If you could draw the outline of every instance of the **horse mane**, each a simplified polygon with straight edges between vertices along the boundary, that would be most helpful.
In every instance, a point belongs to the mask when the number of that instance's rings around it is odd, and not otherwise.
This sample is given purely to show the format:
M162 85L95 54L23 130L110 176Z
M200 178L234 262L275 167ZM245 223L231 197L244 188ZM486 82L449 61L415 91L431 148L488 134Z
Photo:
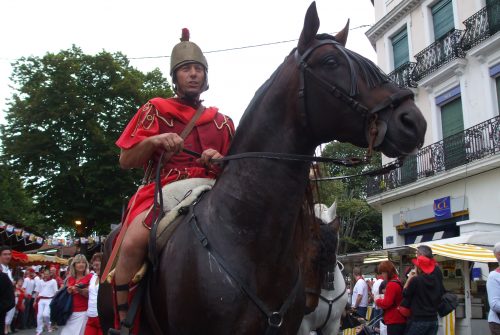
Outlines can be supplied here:
M340 44L335 44L340 52L342 53L350 65L352 60L357 64L362 76L369 88L373 88L390 81L390 79L378 66L368 59L351 50L346 48ZM353 96L359 94L359 87L357 81L358 74L356 67L350 66L352 71L351 76L355 80L351 84L350 96ZM335 40L334 36L324 33L326 34L318 34L316 37L317 40Z
M319 239L320 245L319 252L315 260L318 264L320 269L324 269L331 264L332 255L336 255L337 251L338 241L338 233L329 225L321 224L320 227Z

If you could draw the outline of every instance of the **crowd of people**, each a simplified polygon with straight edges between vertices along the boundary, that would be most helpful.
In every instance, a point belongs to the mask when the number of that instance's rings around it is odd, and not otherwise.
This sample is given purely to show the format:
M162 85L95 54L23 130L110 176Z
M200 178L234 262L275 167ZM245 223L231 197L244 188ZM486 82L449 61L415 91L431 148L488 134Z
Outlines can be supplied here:
M95 253L92 258L90 264L85 256L79 253L69 260L67 268L63 271L56 265L31 267L11 267L12 250L7 246L0 246L0 334L10 334L15 333L17 329L37 329L33 332L38 335L45 331L50 333L57 330L60 335L103 335L99 322L97 308L97 295L99 284L99 276L102 257L102 253ZM72 312L65 325L56 325L51 323L51 310L50 306L52 299L59 290L65 290L72 295Z
M381 335L436 335L438 331L438 309L442 301L442 297L446 291L443 284L443 274L433 256L432 249L428 246L422 245L417 248L416 258L412 259L413 267L408 267L403 276L399 276L395 266L391 261L382 261L377 268L378 277L371 279L365 279L359 267L353 268L353 276L350 306L360 318L367 318L368 305L373 304L371 320L381 320L376 323L376 328ZM490 310L488 316L489 327L492 335L500 335L500 266L490 273L487 282L487 291ZM500 265L500 242L494 246L493 252Z

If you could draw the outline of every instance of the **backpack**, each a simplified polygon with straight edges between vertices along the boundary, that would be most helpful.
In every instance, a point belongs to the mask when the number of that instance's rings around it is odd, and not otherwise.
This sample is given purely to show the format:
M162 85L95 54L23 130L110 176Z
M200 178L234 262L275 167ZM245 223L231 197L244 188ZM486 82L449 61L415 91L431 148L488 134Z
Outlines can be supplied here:
M65 286L57 292L52 299L50 306L50 318L51 322L56 323L61 326L66 324L73 311L73 295L67 292L67 287Z

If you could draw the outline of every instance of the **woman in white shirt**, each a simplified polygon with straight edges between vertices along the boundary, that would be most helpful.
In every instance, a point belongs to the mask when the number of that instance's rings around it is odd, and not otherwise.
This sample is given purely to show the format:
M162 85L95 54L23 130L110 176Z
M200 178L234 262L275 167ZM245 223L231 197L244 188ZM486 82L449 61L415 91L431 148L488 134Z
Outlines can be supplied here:
M87 317L88 317L84 335L103 335L98 316L97 305L97 297L99 286L99 278L100 270L102 259L102 253L95 253L91 259L91 263L93 271L93 275L90 281L89 286L89 297L88 304Z
M58 290L58 288L56 280L51 278L49 270L45 270L43 273L43 280L39 282L39 289L37 299L38 303L37 324L36 334L38 335L42 334L44 326L46 326L48 331L52 331L50 321L50 303L53 297Z

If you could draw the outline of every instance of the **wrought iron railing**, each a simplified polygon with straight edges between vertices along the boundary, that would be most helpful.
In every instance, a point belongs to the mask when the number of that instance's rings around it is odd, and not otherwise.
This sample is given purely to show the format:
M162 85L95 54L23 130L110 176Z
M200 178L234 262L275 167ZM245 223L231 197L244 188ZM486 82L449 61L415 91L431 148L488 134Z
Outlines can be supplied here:
M417 63L413 62L406 62L393 71L388 75L395 83L401 87L411 87L416 88L417 84L413 77L413 73L415 66L416 68Z
M457 58L463 58L465 55L461 45L461 39L462 31L454 29L442 38L438 40L420 52L415 56L417 64L413 72L414 78L418 81L447 63Z
M367 193L369 197L413 182L422 178L429 177L454 168L483 158L489 156L500 153L500 115L493 118L423 148L419 150L416 155L408 157L401 167L383 175L368 178Z
M462 47L464 51L470 50L472 48L487 39L498 31L500 27L500 19L499 15L500 7L500 0L495 4L486 6L464 21L465 29L462 39Z

